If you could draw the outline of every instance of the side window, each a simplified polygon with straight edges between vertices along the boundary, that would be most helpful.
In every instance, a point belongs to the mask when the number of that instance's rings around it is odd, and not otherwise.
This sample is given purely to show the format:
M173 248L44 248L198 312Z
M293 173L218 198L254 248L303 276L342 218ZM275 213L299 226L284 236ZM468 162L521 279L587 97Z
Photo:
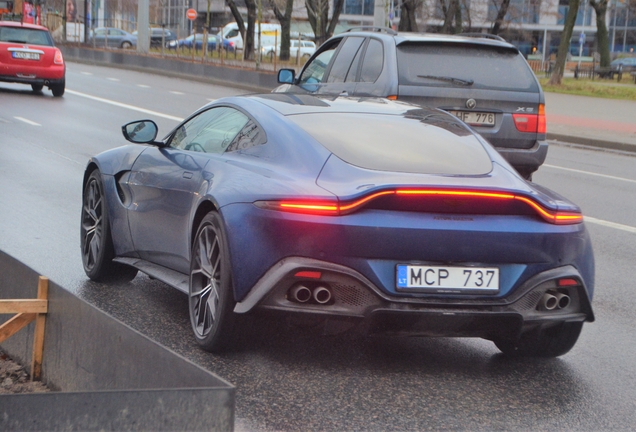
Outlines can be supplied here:
M374 39L370 39L365 55L360 78L360 82L375 82L382 72L384 61L383 44L378 40Z
M95 30L95 35L100 36L104 36L106 33L106 29L102 28L100 29Z
M233 38L239 35L239 30L237 29L231 29L225 36L225 38Z
M357 78L357 74L362 56L362 54L364 50L360 48L354 58L348 73L345 79L345 82L355 82Z
M253 121L250 119L240 132L236 136L229 146L228 146L226 151L229 152L246 149L252 147L265 143L265 135L261 128Z
M335 60L326 82L344 82L351 67L353 61L364 41L364 38L360 37L348 37L340 50L336 59Z
M314 84L322 82L324 74L335 51L339 44L339 41L324 51L323 51L315 58L311 62L304 70L299 80L299 84Z
M177 149L219 154L224 152L243 129L249 121L249 118L241 112L233 108L227 107L216 107L205 111L199 114L178 128L171 139L169 145L171 147Z

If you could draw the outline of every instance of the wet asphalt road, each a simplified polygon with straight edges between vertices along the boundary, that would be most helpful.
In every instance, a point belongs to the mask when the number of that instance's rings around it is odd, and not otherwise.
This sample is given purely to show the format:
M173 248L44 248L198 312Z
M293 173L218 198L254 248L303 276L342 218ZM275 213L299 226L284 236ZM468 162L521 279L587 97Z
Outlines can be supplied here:
M302 327L267 317L252 317L238 349L216 356L197 349L190 332L185 295L142 275L126 285L110 286L89 282L82 271L79 249L79 223L82 173L89 155L124 144L120 131L121 124L140 118L156 119L163 133L175 126L177 121L209 100L241 91L126 71L70 63L67 77L68 91L63 99L52 99L50 92L35 96L23 86L0 84L0 248L141 332L236 385L236 430L243 431L441 430L633 430L636 419L636 321L633 311L636 301L636 156L553 144L546 165L535 176L536 182L551 188L579 203L587 217L597 260L596 293L593 304L598 321L585 325L579 342L569 354L553 360L508 360L490 342L476 339L365 339L352 335L322 336L308 323Z

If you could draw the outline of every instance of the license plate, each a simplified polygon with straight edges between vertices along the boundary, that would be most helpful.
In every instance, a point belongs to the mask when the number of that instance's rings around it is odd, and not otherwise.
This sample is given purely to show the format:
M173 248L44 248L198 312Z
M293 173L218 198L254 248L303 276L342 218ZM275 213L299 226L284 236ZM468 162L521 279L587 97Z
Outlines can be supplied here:
M397 265L397 289L404 291L422 291L440 293L485 293L492 294L499 292L499 269L495 267L468 267L446 266L408 265Z
M483 126L495 126L495 113L481 112L457 111L450 111L450 113L454 115L464 122L470 125Z
M12 54L13 59L14 58L32 60L39 60L40 58L40 54L38 53L16 51L15 50Z

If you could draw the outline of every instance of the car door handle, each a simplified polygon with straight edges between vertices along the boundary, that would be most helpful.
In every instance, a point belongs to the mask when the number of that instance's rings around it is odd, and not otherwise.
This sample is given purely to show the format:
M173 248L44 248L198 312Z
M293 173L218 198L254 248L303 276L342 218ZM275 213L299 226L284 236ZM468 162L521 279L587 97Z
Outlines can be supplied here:
M183 178L188 179L192 179L193 175L193 173L191 172L185 171L183 174Z

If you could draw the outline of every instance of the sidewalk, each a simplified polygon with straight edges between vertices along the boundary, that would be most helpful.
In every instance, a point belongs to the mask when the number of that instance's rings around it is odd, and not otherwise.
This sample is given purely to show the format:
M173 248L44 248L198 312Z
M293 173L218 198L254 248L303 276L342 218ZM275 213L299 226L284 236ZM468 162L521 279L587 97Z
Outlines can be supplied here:
M551 93L545 92L548 139L549 139L604 148L636 152L636 101L619 100Z

